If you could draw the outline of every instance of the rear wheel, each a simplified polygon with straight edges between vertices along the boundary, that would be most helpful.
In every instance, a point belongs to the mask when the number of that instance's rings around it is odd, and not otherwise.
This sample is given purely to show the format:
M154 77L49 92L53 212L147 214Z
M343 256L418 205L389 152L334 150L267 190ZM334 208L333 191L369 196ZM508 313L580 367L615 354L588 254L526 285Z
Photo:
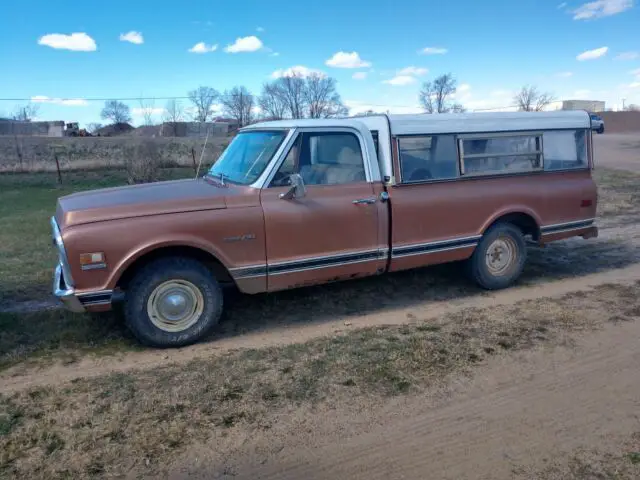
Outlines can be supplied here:
M601 125L597 131L598 134L603 134L605 130L604 127L604 125Z
M512 224L508 223L499 223L490 228L482 238L468 263L468 270L471 278L483 288L491 290L506 288L515 282L522 272L526 261L526 246L521 230Z
M188 258L171 257L157 260L147 265L135 274L126 293L124 309L125 321L136 337L144 344L156 347L178 347L194 343L206 335L218 322L222 312L223 298L220 286L210 271L201 262Z

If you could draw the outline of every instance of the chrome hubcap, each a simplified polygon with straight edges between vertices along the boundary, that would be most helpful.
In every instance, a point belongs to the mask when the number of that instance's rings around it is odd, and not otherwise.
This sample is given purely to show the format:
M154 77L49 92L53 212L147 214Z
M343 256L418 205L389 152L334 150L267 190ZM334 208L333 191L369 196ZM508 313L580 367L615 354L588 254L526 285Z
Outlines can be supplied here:
M491 243L486 253L486 264L491 274L495 276L502 276L507 274L515 266L517 247L514 240L509 237L500 237Z
M178 332L186 330L197 322L204 309L204 298L200 290L193 283L183 280L172 280L163 283L154 289L147 302L147 312L152 323L160 329L169 332Z

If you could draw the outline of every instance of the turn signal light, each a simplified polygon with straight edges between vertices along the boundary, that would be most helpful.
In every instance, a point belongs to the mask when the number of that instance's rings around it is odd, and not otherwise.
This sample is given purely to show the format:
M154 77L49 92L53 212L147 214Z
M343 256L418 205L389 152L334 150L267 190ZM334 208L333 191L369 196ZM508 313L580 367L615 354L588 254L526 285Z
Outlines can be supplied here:
M80 254L80 264L82 269L84 270L100 268L106 268L105 260L105 256L103 252L95 252L93 253L86 253Z
M592 206L592 200L588 199L585 199L581 201L581 207L588 207Z

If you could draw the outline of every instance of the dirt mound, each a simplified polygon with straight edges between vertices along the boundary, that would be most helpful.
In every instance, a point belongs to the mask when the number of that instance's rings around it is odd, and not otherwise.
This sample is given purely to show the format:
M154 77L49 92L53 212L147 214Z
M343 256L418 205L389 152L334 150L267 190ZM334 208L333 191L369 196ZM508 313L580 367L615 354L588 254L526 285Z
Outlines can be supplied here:
M147 126L141 126L134 129L128 132L127 135L137 137L148 137L152 138L160 136L162 125L149 125Z
M103 136L112 136L121 135L129 132L135 129L134 127L127 123L117 123L105 126L99 129L97 129L94 135Z

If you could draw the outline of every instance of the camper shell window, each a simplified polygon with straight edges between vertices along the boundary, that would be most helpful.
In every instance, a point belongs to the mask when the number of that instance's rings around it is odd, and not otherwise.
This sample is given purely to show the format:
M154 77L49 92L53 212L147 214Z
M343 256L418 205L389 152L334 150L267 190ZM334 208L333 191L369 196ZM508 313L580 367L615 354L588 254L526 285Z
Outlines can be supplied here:
M462 174L466 176L475 175L486 175L531 172L543 169L543 133L505 133L464 135L458 137Z

